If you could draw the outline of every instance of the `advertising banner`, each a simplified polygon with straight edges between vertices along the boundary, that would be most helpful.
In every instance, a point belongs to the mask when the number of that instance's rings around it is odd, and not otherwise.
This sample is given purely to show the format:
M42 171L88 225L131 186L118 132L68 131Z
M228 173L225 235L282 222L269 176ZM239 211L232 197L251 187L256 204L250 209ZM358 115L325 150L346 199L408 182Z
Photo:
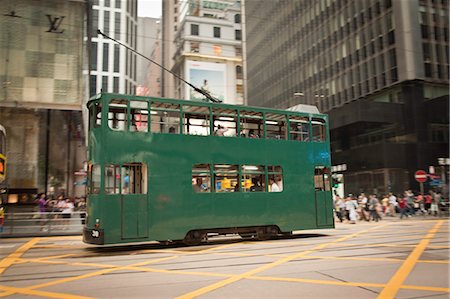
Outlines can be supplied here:
M186 75L187 81L191 83L197 87L209 92L214 97L222 101L224 101L226 97L226 64L193 61L186 61ZM186 85L186 98L190 100L201 101L205 99L205 96Z

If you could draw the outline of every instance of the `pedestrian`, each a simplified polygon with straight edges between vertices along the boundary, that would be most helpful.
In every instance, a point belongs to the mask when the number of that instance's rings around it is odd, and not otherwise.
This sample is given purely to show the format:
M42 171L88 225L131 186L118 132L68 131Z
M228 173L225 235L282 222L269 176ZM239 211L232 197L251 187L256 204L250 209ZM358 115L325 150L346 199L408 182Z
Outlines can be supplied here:
M381 218L377 210L377 209L379 205L379 201L376 197L375 195L370 195L369 204L370 218L374 221L378 222Z
M340 196L336 194L335 197L334 202L335 210L335 214L338 219L342 224L343 220L343 216L345 209L345 203L343 208L342 206L343 202L343 200Z
M403 217L403 216L407 217L411 217L412 216L408 215L407 198L405 197L401 198L399 198L399 202L398 202L400 210L400 219L404 218Z
M389 211L389 196L386 194L381 201L382 205L382 212L385 218Z
M431 211L430 210L432 202L432 195L430 195L434 192L433 191L429 191L429 193L425 195L425 200L424 198L425 204L425 209L429 215Z
M346 201L345 202L345 208L347 212L348 218L347 218L350 224L355 224L356 222L357 217L356 210L357 204L353 201L352 197L347 197Z
M40 220L41 231L46 231L49 230L45 227L47 220L46 208L48 200L46 198L45 192L39 195L39 196L35 201L38 205L39 211L39 215L38 217Z
M1 205L0 208L0 233L4 232L3 231L3 229L5 221L5 211L3 207Z
M393 193L389 193L389 212L391 217L394 217L396 214L396 210L398 206L397 198Z
M63 229L68 229L69 227L71 215L74 211L74 205L70 199L68 197L65 201L65 205L62 211L62 217L64 220L63 225L64 225Z

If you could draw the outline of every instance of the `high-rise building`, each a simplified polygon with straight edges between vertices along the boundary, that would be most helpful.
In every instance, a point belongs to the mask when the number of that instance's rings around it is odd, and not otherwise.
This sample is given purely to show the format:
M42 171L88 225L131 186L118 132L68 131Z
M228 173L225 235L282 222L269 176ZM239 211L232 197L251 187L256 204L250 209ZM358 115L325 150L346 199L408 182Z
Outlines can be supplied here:
M161 64L159 51L160 51L159 43L160 35L160 18L138 17L137 38L137 52L160 64ZM160 88L158 80L160 79L161 68L148 60L140 56L137 56L137 88L136 95L149 96L160 96ZM155 79L153 75L158 75ZM153 69L156 69L156 74Z
M104 34L119 41L132 49L137 49L137 0L92 0L92 36L91 41L90 92L91 96L101 91L130 94L135 94L137 85L137 55L131 51L119 45L113 41L97 34L97 29L101 30Z
M329 114L331 135L332 163L339 172L344 175L346 193L369 192L400 192L408 188L420 189L413 175L419 169L435 172L425 185L425 189L442 185L448 178L444 166L439 165L439 158L448 158L449 114L449 83L448 0L369 0L363 1L335 0L317 1L295 0L288 1L274 0L244 0L245 20L248 101L250 105L285 108L299 104L314 104L323 112Z
M173 27L175 35L171 41L166 41L163 36L163 42L175 42L174 52L171 56L172 60L169 68L180 77L194 85L208 91L214 97L226 103L243 104L243 79L240 1L232 0L183 0L178 2L174 9L172 26L163 21L166 26ZM201 100L205 97L180 80L174 80L174 97L190 100ZM172 12L168 13L163 8L163 19L171 16ZM168 52L163 52L167 59Z

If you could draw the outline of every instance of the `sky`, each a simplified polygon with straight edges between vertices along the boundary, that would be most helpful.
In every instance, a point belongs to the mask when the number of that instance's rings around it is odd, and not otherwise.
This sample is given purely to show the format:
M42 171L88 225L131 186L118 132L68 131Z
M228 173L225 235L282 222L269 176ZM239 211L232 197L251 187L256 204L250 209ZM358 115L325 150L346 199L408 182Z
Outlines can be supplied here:
M162 1L164 0L138 0L138 16L141 17L145 17L160 18L162 14L161 12L162 6Z

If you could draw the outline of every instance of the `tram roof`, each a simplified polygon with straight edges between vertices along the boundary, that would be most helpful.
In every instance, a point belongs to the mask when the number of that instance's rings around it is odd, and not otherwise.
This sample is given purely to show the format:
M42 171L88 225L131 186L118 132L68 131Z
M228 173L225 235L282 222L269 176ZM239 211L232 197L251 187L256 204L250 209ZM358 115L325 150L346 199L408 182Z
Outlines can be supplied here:
M89 106L90 102L100 99L101 97L114 98L129 100L145 100L156 101L162 104L159 106L164 109L164 103L171 104L169 103L183 105L197 106L198 110L192 109L188 112L196 112L201 113L202 107L207 107L211 106L216 108L216 112L222 113L226 114L237 109L241 111L241 115L244 110L245 115L251 117L257 116L258 112L270 112L278 114L290 114L314 116L318 116L326 119L328 115L320 113L316 106L312 105L299 105L287 108L286 110L263 107L248 106L240 105L233 105L229 104L195 101L167 98L163 98L144 96L139 96L111 93L100 93L90 98L86 105Z

